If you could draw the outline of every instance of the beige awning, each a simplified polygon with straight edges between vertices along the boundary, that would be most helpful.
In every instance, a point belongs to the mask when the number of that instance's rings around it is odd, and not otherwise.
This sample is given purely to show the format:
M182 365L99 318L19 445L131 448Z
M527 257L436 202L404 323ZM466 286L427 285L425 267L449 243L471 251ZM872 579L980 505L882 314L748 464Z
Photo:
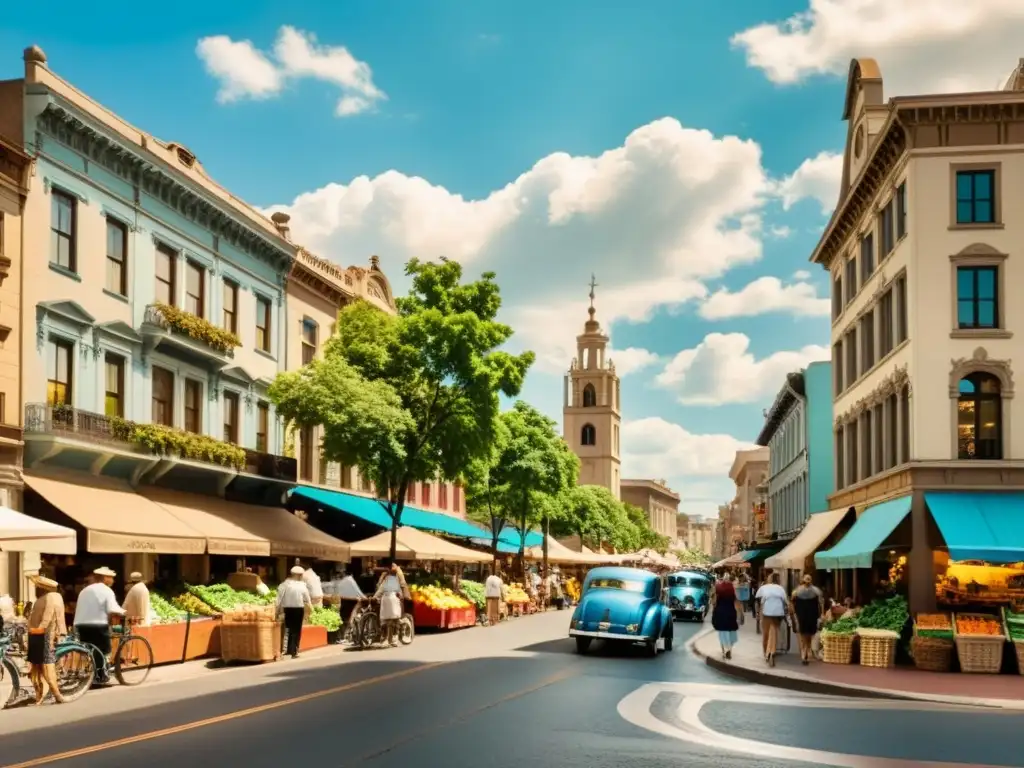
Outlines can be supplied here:
M316 559L335 562L347 562L350 558L350 548L348 544L323 532L281 507L270 507L222 501L218 513L253 536L270 542L270 555Z
M766 559L765 568L803 570L807 558L815 553L818 548L835 529L849 512L848 508L812 514L796 538L778 553Z
M234 520L244 512L236 509L237 505L219 498L152 487L145 487L138 492L180 520L206 537L207 552L212 555L243 556L270 556L272 549L271 542L247 530Z
M611 556L603 554L598 554L584 548L584 552L577 552L567 547L549 535L548 540L548 561L553 563L570 564L595 564L609 561L609 557L615 558L618 556ZM529 560L543 561L543 547L531 547L526 549L526 555Z
M452 562L490 562L493 555L462 547L435 536L410 527L400 527L397 532L396 558L408 560L440 560ZM379 534L351 545L351 557L390 557L391 530L386 530Z
M74 555L77 551L77 534L73 529L36 519L7 507L0 507L0 551L63 555Z
M175 554L203 554L206 550L206 538L160 506L137 494L127 482L104 476L77 477L77 473L62 472L43 475L25 473L24 482L47 501L86 530L86 550L93 553L127 554L132 553Z

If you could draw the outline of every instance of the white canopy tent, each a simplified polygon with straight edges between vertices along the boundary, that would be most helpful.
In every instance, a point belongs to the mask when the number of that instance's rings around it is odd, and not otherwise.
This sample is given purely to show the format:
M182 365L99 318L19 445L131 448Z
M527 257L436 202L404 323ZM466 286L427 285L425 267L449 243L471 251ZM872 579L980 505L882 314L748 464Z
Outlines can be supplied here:
M77 534L73 529L36 519L7 507L0 507L0 551L9 552L23 552L60 555L74 555L77 551Z

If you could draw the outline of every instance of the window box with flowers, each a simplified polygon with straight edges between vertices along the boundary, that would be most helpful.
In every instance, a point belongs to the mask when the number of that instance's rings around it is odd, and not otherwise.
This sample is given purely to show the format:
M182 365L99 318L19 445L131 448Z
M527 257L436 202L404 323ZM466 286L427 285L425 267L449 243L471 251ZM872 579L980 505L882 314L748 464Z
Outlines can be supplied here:
M162 303L148 305L146 313L146 322L177 334L183 335L205 344L216 351L228 356L233 356L235 348L241 346L241 340L236 333L216 326L207 320L173 306Z
M246 459L245 450L239 446L227 443L205 435L201 435L156 424L141 424L117 418L112 420L112 432L120 440L157 455L175 457L218 465L240 470L245 467Z

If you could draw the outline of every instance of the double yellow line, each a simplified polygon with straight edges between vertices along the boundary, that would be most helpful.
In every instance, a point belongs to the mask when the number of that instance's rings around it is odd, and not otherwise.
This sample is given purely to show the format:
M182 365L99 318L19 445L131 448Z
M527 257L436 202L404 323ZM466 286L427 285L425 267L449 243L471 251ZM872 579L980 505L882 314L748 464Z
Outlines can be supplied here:
M408 669L382 675L291 698L278 701L176 726L54 754L2 767L3 768L32 768L80 757L195 730L306 702L405 677L449 664L451 662L435 662Z

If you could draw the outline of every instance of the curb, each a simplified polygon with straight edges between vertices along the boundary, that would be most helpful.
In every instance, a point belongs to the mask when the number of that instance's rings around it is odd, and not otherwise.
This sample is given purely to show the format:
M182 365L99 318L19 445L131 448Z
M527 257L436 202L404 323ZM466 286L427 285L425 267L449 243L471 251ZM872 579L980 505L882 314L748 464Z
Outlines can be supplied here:
M946 696L934 696L820 681L805 677L749 668L707 655L698 648L698 642L714 632L710 628L690 639L686 648L697 657L703 659L706 665L728 676L757 684L804 693L876 700L914 701L968 707L984 710L1021 711L1024 707L1017 700L974 699Z

